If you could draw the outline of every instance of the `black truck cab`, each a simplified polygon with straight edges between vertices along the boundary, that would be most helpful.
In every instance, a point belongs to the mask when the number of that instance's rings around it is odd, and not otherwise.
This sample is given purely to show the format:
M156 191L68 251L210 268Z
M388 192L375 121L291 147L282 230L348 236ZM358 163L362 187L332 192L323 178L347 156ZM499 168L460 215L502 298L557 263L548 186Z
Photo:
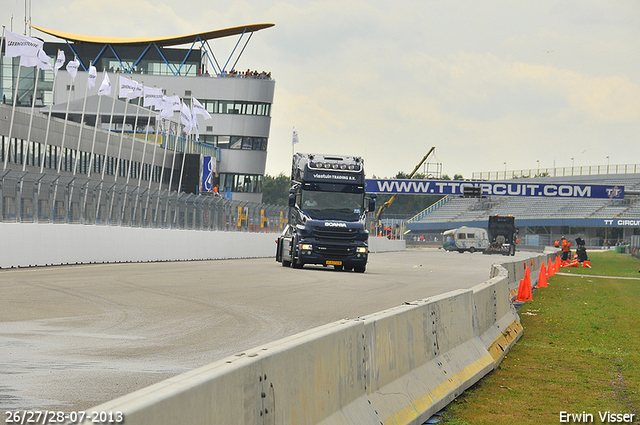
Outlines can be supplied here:
M368 232L365 225L367 211L375 211L375 198L370 199L365 205L365 178L363 161L361 157L336 156L296 153L293 158L289 204L288 224L277 241L276 260L284 266L301 267L305 264L317 264L325 266L332 266L337 270L353 270L357 272L365 272L368 256Z

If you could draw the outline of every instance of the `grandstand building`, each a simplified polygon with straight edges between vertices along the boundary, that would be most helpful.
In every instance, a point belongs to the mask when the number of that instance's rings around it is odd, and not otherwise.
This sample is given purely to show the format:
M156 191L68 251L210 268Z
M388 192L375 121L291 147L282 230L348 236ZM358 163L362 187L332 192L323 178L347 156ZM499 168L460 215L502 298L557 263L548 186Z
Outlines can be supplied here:
M572 241L579 236L587 241L587 245L593 247L630 241L633 235L640 235L640 168L632 166L624 168L630 172L623 174L603 174L571 175L527 178L527 183L536 184L590 184L620 186L625 188L625 198L617 200L604 199L510 196L487 196L476 198L448 195L406 222L409 237L416 235L422 235L439 240L442 232L463 226L487 228L488 217L492 215L510 215L515 216L521 242L528 245L550 245L564 235ZM499 180L505 184L516 180Z
M96 186L91 181L122 186L126 192L139 181L138 191L155 188L196 194L201 188L200 176L203 157L213 157L214 181L222 195L240 201L261 202L275 83L269 73L253 71L240 73L233 70L253 34L274 24L256 24L175 37L137 38L104 37L80 35L32 26L37 30L57 38L62 42L45 42L43 51L54 60L59 50L64 51L67 62L76 56L81 65L75 79L62 67L57 73L18 66L20 58L2 57L0 69L0 138L0 156L4 172L46 174L42 181L85 179L88 186ZM149 87L160 87L166 96L177 95L189 106L195 97L211 115L211 120L198 116L199 140L187 139L179 115L164 121L158 121L157 111L142 107L136 99L129 101L118 97L118 80L121 75ZM229 57L219 61L210 46L216 38L238 36L238 43ZM113 87L110 96L96 95L105 71ZM87 89L88 72L91 63L98 69L97 86ZM20 68L21 73L17 90L15 113L12 106ZM35 116L30 113L35 92Z

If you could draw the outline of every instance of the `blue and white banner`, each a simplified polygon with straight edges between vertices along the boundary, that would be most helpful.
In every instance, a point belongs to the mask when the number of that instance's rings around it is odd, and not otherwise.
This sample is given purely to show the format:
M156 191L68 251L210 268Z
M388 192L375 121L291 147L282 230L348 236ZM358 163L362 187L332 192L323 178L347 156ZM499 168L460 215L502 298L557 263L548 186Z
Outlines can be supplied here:
M213 175L216 171L216 157L205 156L203 162L202 183L201 192L213 192Z
M584 198L613 199L624 199L624 186L616 186L585 184L545 184L522 181L516 182L481 182L442 180L416 180L366 179L366 193L401 194L446 195L464 195L464 187L479 187L483 196L514 196Z

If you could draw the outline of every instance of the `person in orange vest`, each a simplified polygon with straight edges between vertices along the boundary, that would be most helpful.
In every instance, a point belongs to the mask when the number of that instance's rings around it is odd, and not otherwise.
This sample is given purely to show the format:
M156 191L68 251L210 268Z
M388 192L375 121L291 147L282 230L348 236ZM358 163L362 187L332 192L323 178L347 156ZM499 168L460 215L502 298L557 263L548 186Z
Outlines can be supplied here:
M558 240L554 241L554 246L555 248L559 248L560 246L560 244Z
M562 258L561 256L562 261L566 261L569 259L570 255L570 248L571 244L563 235L561 239L562 243Z

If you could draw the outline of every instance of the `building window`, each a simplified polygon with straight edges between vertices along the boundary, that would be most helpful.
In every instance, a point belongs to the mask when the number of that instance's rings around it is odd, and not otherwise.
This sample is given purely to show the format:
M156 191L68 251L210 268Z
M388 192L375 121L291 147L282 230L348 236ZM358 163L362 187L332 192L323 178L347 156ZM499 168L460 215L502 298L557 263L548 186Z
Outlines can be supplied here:
M262 186L263 176L261 175L226 173L221 173L219 176L219 185L221 191L249 193L262 193Z

